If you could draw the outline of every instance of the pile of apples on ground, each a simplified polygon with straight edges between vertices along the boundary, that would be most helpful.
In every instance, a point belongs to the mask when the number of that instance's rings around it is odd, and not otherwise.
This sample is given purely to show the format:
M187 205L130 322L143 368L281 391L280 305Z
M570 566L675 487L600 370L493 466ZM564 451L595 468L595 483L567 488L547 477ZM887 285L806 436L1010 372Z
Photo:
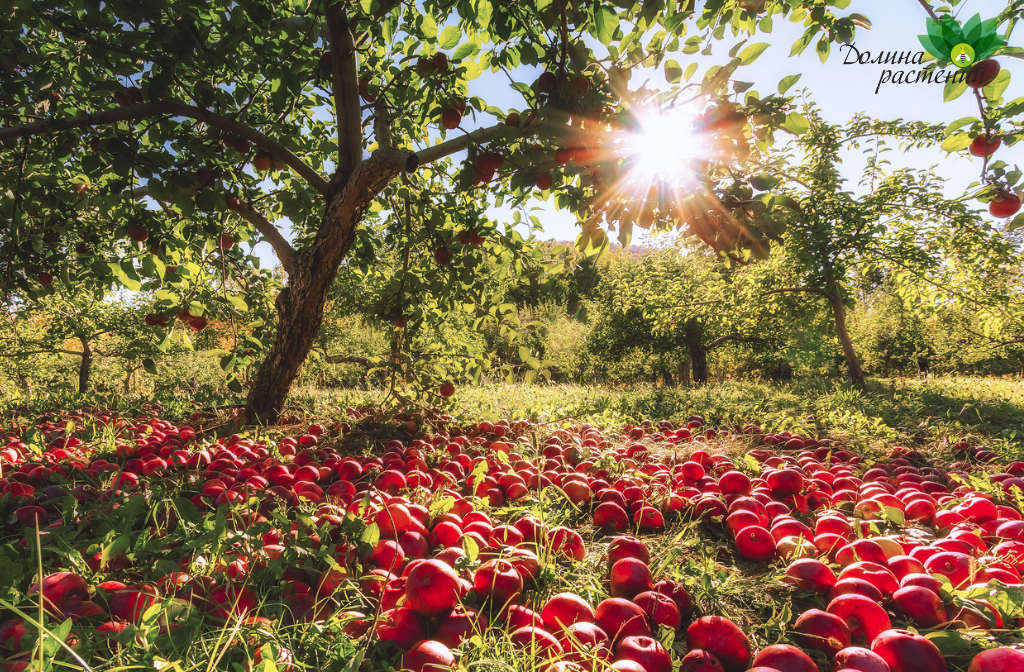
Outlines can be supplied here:
M969 628L983 651L973 657L969 672L1024 672L1024 652L983 635L1024 625L1024 619L997 610L1000 592L1019 590L1024 563L1024 525L1020 509L1024 463L995 465L996 454L961 441L952 448L963 460L946 465L900 447L876 464L826 441L738 426L715 430L695 416L681 426L665 421L604 433L589 424L546 432L529 421L482 422L456 431L447 416L436 416L432 432L412 441L390 441L380 455L345 456L319 443L331 433L317 423L303 436L272 443L236 435L213 442L156 417L125 418L98 412L91 419L117 430L115 451L103 453L51 418L34 423L48 442L45 454L36 457L20 439L28 425L15 426L0 454L0 494L13 523L41 529L41 543L50 544L72 525L85 529L156 482L176 483L201 513L227 506L242 523L232 551L212 564L169 543L165 553L181 562L181 571L148 576L123 553L104 558L84 547L82 562L91 572L54 571L28 589L26 599L39 594L54 621L72 620L68 643L79 648L85 635L102 640L155 620L161 635L203 619L214 625L240 621L253 632L245 662L251 667L273 654L278 669L295 669L295 653L276 641L275 629L285 624L334 621L344 635L360 641L390 641L399 671L442 672L457 665L469 642L498 642L529 653L533 665L548 672L830 672L946 672L946 660L930 637L892 626L894 618L922 630ZM807 609L788 626L789 643L758 647L736 622L717 614L695 614L685 583L653 574L648 542L665 532L666 520L725 527L738 555L750 563L776 563L800 598L817 599L825 609ZM567 590L538 602L533 588L547 563L579 563L597 548L606 560L606 598L594 604ZM251 578L300 542L330 549L335 560L314 573L292 566L269 595L254 592ZM0 645L11 654L2 670L27 670L36 635L30 624L9 612L0 626ZM572 527L550 524L531 515L502 519L503 506L528 503L542 490L577 515ZM275 509L295 520L301 508L329 537L271 523ZM355 516L373 530L363 550L341 539L340 529ZM76 522L63 520L55 503L71 493L86 511ZM270 599L286 602L289 609L277 622L258 613ZM340 607L340 589L358 587L363 608ZM747 445L743 471L722 450ZM686 629L675 646L665 649L658 634ZM263 533L248 536L243 528L262 524ZM161 522L172 530L176 517L167 513Z

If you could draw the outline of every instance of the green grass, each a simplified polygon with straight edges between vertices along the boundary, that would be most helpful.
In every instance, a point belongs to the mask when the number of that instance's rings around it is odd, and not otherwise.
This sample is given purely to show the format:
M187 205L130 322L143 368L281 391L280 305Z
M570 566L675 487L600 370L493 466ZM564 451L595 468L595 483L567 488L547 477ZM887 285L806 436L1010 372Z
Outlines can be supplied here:
M493 384L459 389L451 412L462 420L524 418L557 426L587 422L603 427L639 422L645 419L681 419L698 414L714 425L754 422L767 429L833 437L859 448L878 447L894 443L918 447L970 435L989 443L998 453L1017 450L1024 444L1024 386L1017 380L994 378L948 377L928 379L873 379L866 394L836 380L815 380L784 382L731 381L699 387L657 387L650 385L607 387L567 385L536 386ZM289 403L315 412L330 405L351 406L381 404L384 395L357 390L326 390L304 389L294 392Z

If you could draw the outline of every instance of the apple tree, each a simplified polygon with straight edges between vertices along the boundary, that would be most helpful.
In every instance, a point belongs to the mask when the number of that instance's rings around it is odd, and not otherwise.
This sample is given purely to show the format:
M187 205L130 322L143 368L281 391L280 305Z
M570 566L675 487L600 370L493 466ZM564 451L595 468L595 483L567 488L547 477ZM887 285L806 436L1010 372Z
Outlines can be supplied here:
M479 305L463 286L472 270L424 279L422 259L474 250L501 258L510 269L537 262L510 224L499 226L485 214L495 204L521 210L536 197L577 213L581 224L580 249L599 252L612 234L627 244L634 226L670 228L723 207L733 169L767 150L781 128L792 132L804 123L785 93L793 77L768 96L734 76L769 46L754 39L782 19L804 25L793 54L812 46L823 60L834 42L849 42L869 20L846 10L851 0L708 0L704 2L539 0L399 3L394 0L239 2L181 0L140 3L22 3L0 18L0 207L8 223L0 242L0 279L6 291L31 295L57 280L67 287L92 279L107 286L157 291L163 315L181 318L155 327L162 344L207 319L249 309L252 295L274 293L276 280L242 244L269 241L287 277L271 309L249 321L238 361L261 362L248 391L248 419L272 423L315 339L335 275L358 243L365 264L374 241L388 235L409 252L396 285L380 296L381 315L406 325L420 315L441 321L451 308L501 320L501 307ZM668 128L706 149L678 175L639 170L635 141L646 119L668 120L670 111L691 103L705 109L697 124L669 122ZM723 256L765 258L770 251L756 214L737 209L708 240ZM726 33L739 38L725 64L712 66L691 83L700 61ZM634 70L662 66L671 86L660 92L631 81ZM499 88L519 101L509 110L489 102ZM229 275L240 293L220 290ZM288 220L292 240L279 227Z

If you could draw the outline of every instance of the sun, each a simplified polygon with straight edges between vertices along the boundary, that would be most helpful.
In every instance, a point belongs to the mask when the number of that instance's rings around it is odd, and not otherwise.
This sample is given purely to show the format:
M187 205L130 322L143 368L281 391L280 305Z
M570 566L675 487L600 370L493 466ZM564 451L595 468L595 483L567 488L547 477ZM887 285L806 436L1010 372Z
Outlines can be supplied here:
M682 112L674 111L665 114L640 116L637 120L639 127L638 131L630 135L626 152L633 157L633 169L637 177L668 182L687 182L693 180L692 161L702 154L702 140L693 128L694 117Z

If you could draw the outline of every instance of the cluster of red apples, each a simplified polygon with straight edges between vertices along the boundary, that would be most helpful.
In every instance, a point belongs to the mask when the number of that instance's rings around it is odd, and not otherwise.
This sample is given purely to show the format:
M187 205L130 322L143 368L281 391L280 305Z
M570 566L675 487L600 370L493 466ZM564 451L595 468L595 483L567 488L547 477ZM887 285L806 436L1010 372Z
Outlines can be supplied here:
M347 456L323 445L331 432L314 423L303 436L258 441L238 435L212 441L150 414L134 418L102 413L42 417L33 423L46 449L37 457L22 440L30 425L17 416L0 451L0 503L15 529L39 527L44 548L71 534L82 560L62 568L56 554L43 554L51 572L38 584L23 586L25 607L40 599L55 622L73 621L68 646L81 652L86 641L117 649L127 633L160 630L152 645L195 627L240 624L244 665L257 665L278 628L299 623L335 623L342 637L389 643L396 670L439 672L454 668L467 648L496 638L530 656L544 672L673 672L677 660L683 672L947 672L946 661L930 638L895 625L998 631L1019 624L996 608L995 594L1020 584L1024 565L1024 524L1017 504L1024 462L995 467L995 455L962 443L955 447L964 459L945 468L915 451L897 448L879 464L824 441L765 432L753 425L711 429L695 416L681 426L665 421L605 433L588 424L546 433L529 421L484 422L458 429L447 421L408 443L392 439L379 455ZM680 521L723 528L734 538L736 554L756 563L778 562L783 581L793 585L795 604L820 601L826 609L808 608L789 625L788 645L760 643L747 622L695 612L681 574L656 575L648 544ZM104 553L88 541L104 519L141 496L152 508L135 533L168 540L158 551L181 570L159 574L127 550ZM202 513L227 512L229 551L210 558L184 544L173 532L182 522L152 494L172 488ZM604 557L603 594L593 601L554 585L547 565L579 563L597 551ZM0 624L0 645L8 655L0 670L25 671L36 636L24 619L8 611ZM1024 651L995 646L975 656L969 672L1024 670ZM327 551L333 562L285 567L281 580L265 581L270 566L301 547ZM516 513L542 494L563 504L567 515L549 520ZM112 452L78 436L88 423L99 423L116 436ZM294 670L300 654L276 645L277 669ZM79 501L77 518L66 520L57 504L69 495ZM953 608L953 591L971 591L975 608ZM749 445L743 471L722 450ZM681 633L674 648L661 644L672 629ZM968 487L952 478L968 474L981 478ZM349 533L354 523L362 532L360 544Z

